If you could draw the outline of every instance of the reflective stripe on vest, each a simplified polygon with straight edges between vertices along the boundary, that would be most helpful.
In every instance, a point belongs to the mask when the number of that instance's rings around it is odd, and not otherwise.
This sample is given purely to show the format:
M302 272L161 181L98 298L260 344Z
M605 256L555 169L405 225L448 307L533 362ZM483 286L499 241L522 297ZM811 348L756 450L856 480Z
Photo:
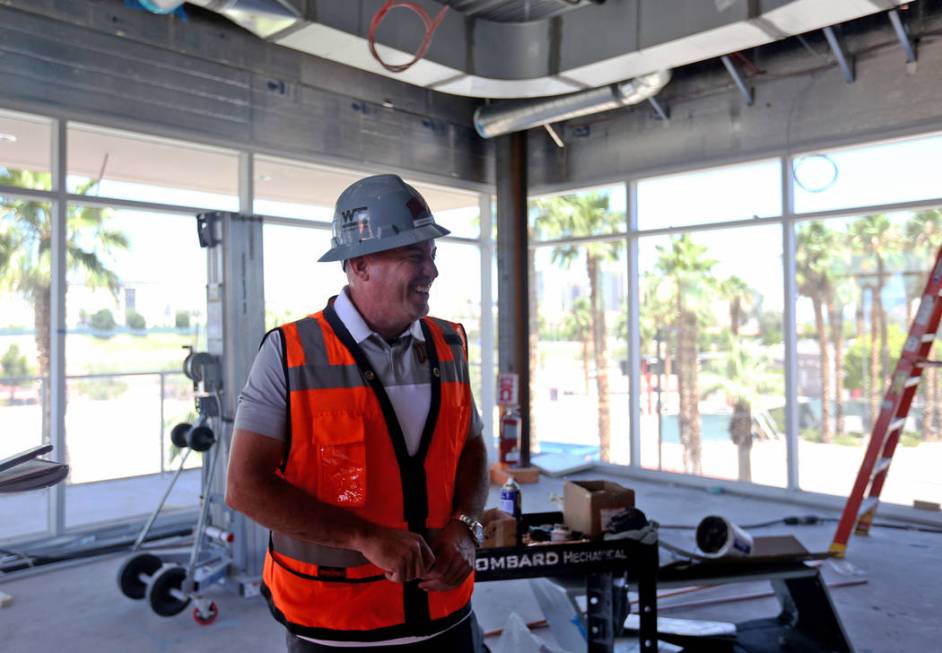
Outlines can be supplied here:
M414 347L424 347L428 364L416 373L428 378L433 396L418 452L409 457L400 426L386 392L364 354L337 316L331 304L323 311L279 328L283 337L290 420L290 447L281 474L287 481L324 503L336 505L381 526L411 530L428 538L451 517L457 464L469 429L471 408L466 341L462 326L429 317L420 321L427 342L415 342ZM263 572L263 592L276 618L295 634L327 640L371 641L438 632L466 616L473 587L473 573L457 588L447 592L424 592L415 581L403 584L387 581L382 570L366 561L359 552L309 543L273 532Z

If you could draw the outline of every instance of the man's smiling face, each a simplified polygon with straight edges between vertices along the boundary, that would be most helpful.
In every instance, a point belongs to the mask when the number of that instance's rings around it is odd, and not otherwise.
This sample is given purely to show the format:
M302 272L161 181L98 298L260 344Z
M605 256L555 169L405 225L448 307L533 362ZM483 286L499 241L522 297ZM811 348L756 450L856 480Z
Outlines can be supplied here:
M433 239L418 243L364 256L361 265L354 263L366 276L362 280L357 297L357 307L374 328L405 330L413 322L429 313L429 293L431 285L439 273L434 261L436 249Z

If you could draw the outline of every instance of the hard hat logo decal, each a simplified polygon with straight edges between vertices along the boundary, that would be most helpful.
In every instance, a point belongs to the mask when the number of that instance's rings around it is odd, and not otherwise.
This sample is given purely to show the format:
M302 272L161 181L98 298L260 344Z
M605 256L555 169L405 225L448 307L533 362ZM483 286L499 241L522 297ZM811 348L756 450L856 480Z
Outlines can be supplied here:
M372 227L368 207L363 206L341 212L342 224L340 237L339 239L341 243L347 244L359 242L371 239L375 237Z
M353 221L355 217L360 217L356 215L361 212L367 212L367 221L368 219L368 207L363 206L352 209L346 210L341 212L343 222L345 224L349 223Z

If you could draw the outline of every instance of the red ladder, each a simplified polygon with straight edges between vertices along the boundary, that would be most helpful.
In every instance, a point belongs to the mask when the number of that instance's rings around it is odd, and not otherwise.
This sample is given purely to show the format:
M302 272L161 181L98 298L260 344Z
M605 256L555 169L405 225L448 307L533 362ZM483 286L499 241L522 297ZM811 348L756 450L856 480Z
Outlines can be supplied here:
M852 490L837 527L829 552L836 557L844 557L852 528L859 535L867 535L872 522L889 468L925 365L934 363L927 360L938 330L942 313L942 247L940 249L928 280L917 312L882 404L878 419L874 425L868 447Z

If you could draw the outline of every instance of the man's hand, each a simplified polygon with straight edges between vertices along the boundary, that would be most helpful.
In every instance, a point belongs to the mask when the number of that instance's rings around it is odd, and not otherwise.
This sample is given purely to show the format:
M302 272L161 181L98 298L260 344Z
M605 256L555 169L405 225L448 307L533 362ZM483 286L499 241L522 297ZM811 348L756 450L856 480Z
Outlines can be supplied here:
M473 571L476 557L476 548L471 534L466 525L456 520L450 520L438 533L432 543L432 550L435 555L435 563L423 577L419 586L426 591L446 591L456 588Z
M375 527L362 539L357 548L369 562L384 570L387 579L395 582L402 583L424 577L436 563L436 558L426 542L420 535L404 530Z

